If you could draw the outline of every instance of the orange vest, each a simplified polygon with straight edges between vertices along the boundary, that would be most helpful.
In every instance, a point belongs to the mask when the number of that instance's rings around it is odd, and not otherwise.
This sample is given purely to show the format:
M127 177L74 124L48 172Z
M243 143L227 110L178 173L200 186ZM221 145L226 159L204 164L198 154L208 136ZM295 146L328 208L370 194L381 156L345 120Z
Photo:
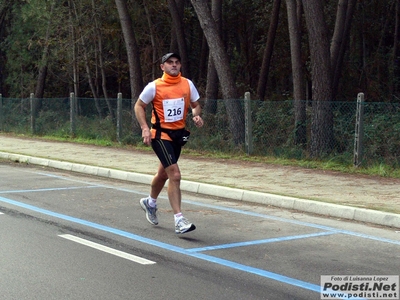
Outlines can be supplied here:
M153 106L151 122L154 128L160 127L164 129L181 129L185 127L186 123L186 118L190 104L190 88L188 80L185 78L180 76L179 78L165 78L179 81L175 83L166 82L161 78L155 80L156 93L152 103ZM157 136L157 138L171 140L167 133L161 132L161 136ZM156 138L156 129L151 128L152 138Z

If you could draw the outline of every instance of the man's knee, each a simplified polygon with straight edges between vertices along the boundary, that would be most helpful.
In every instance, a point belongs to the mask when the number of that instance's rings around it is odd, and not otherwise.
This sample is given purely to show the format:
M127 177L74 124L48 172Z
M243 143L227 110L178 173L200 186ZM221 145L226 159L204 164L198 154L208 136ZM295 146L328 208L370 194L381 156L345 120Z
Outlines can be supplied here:
M180 181L181 179L181 174L179 168L177 164L173 164L175 165L172 165L167 168L166 167L166 171L168 175L168 179L171 181Z

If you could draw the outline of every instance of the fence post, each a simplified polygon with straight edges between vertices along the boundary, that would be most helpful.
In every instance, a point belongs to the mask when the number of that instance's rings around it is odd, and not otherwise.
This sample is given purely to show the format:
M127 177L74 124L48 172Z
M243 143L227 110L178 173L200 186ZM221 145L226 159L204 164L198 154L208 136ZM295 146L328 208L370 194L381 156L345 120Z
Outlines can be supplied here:
M0 131L3 131L3 125L4 121L3 116L4 116L3 111L3 103L2 94L0 94Z
M121 143L122 133L122 93L118 93L117 106L117 140L120 144Z
M249 155L253 154L253 145L252 130L252 126L251 109L250 92L246 92L245 95L245 139L246 153Z
M75 137L76 135L76 108L76 98L74 93L70 93L70 131L71 137Z
M354 151L354 161L353 163L355 167L357 167L361 165L363 157L363 139L364 133L363 126L364 104L364 93L358 93L357 98L356 119L355 130Z
M30 97L30 101L31 119L31 133L33 136L36 132L36 113L35 115L36 109L36 105L33 92L32 94L31 92Z

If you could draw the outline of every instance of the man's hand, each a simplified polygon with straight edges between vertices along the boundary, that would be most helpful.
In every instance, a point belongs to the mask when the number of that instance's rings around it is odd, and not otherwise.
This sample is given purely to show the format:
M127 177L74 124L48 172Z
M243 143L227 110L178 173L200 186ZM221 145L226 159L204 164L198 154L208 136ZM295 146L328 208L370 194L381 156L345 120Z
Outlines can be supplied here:
M202 118L198 115L199 116L194 116L192 119L193 121L197 128L198 127L202 127L204 124L204 122Z
M142 131L142 135L144 144L148 145L149 147L151 143L151 133L149 128L143 128Z

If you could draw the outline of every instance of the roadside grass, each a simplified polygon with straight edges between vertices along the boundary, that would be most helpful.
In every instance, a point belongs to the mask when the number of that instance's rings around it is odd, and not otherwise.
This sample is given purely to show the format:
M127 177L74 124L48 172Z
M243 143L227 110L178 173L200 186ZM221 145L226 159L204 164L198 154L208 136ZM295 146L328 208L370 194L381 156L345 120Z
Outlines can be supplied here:
M245 161L269 164L280 166L287 166L328 171L334 171L349 174L359 174L371 176L376 176L390 178L400 178L400 169L381 163L357 167L348 163L350 154L338 155L322 159L302 158L300 159L288 158L283 155L279 157L268 155L248 155L242 151L228 151L230 152L202 149L201 151L184 146L182 153L187 156L194 157L199 157L211 159L220 159L236 161ZM47 140L51 141L68 142L106 147L128 149L152 152L151 147L144 146L140 137L134 137L130 136L120 143L112 140L108 137L92 136L86 136L72 137L64 132L54 132L50 135L38 136L32 135L9 133L0 133L11 136Z

